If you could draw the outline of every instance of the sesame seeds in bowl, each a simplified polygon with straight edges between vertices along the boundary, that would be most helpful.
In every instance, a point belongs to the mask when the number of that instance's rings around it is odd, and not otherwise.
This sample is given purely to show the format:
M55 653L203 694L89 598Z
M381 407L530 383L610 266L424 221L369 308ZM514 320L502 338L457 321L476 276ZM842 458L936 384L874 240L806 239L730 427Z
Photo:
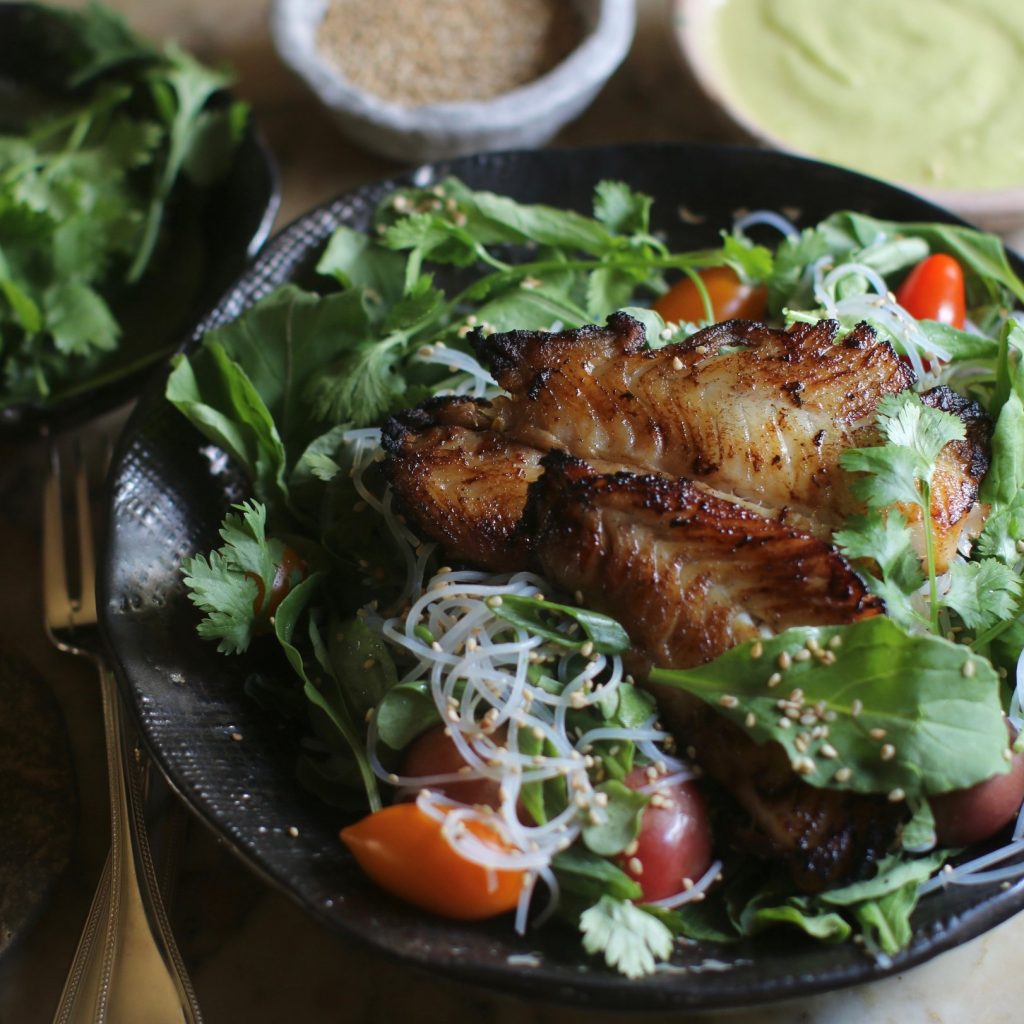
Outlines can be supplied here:
M563 125L583 111L627 54L635 27L635 0L295 0L274 0L270 27L280 56L304 80L336 118L342 130L362 146L381 155L408 162L443 159L479 151L542 145Z

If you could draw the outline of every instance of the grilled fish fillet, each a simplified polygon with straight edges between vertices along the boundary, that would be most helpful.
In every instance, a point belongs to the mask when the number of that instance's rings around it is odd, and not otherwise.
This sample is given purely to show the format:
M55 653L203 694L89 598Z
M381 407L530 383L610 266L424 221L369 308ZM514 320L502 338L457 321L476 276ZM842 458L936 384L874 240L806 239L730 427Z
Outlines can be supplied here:
M683 668L703 663L736 644L795 626L848 623L883 610L835 546L716 496L700 483L632 473L599 474L581 460L554 451L543 459L544 473L531 488L527 524L539 570L567 593L582 592L588 605L624 622L635 647L655 664Z
M475 351L509 395L493 402L493 423L510 439L545 451L559 449L580 457L702 482L719 491L750 501L825 539L859 506L850 491L849 477L838 463L845 449L881 443L872 421L881 398L910 388L914 374L887 342L877 343L875 332L863 323L837 343L838 323L828 320L783 331L744 321L729 321L698 332L685 343L648 351L642 326L627 314L615 313L603 328L594 326L555 334L519 331L474 337ZM967 442L949 446L942 457L932 503L940 572L955 552L964 516L974 503L986 466L981 409L943 388L931 404L956 403L947 410L971 419L977 429Z

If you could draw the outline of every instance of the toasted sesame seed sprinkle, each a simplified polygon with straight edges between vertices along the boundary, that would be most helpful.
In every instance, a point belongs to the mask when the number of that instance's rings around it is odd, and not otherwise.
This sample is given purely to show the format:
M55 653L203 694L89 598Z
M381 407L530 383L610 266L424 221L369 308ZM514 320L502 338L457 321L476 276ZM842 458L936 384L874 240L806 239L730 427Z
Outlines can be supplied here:
M594 646L593 641L587 640L580 646L579 653L584 657L590 657L594 652Z
M843 640L841 634L834 634L829 640L827 644L828 647L834 650L842 646Z
M788 670L791 666L792 662L792 658L787 651L781 651L777 658L777 663L779 668L784 671Z
M964 663L961 669L962 675L966 678L971 678L975 676L976 672L976 662L969 658Z
M891 744L884 744L879 751L879 755L882 760L890 760L896 755L896 748Z
M888 793L888 801L895 803L900 802L906 799L906 795L903 789L896 787Z
M863 703L858 699L856 699L852 702L850 712L851 716L856 717L860 715L863 709Z
M243 735L239 732L235 731L230 734L230 738L235 742L239 742L243 740Z
M695 883L693 879L689 877L683 877L681 881L682 887L685 891L689 891L694 887Z
M641 876L643 873L643 865L638 857L633 856L628 859L628 867L631 873L636 876Z
M750 657L754 659L760 658L763 654L763 643L759 640L755 640L750 649Z
M781 717L778 721L777 726L782 729L786 729L790 728L791 724L790 720L785 717Z
M753 728L756 724L756 715L752 712L748 712L745 718L745 726L748 728Z
M290 837L295 838L299 836L299 832L298 828L294 826L291 826L287 828L287 833Z
M811 651L804 647L796 651L793 656L793 660L797 662L807 662L811 657Z
M672 365L673 369L677 370L681 370L684 365L682 361L678 356L674 356L672 360Z
M493 608L501 607L503 603L502 597L499 595L493 595L488 597L485 602L488 607Z
M728 694L723 694L719 699L719 704L724 707L729 708L734 708L739 705L739 700L735 696Z
M776 672L769 676L767 683L767 687L774 687L778 686L782 682L782 678L781 674Z
M819 750L820 755L828 759L834 759L838 757L838 752L834 746L827 742L822 744Z
M887 729L876 727L869 730L869 735L872 739L879 740L883 739L887 734Z
M843 766L836 771L834 777L837 782L843 783L848 781L852 776L852 769L847 766Z

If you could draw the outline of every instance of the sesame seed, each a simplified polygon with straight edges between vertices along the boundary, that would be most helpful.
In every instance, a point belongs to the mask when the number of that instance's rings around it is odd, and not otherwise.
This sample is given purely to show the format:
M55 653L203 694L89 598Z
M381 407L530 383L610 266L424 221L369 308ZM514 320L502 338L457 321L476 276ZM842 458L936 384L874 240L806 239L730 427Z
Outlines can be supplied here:
M230 738L234 741L239 742L243 740L243 735L239 732L235 731L230 734Z
M626 846L623 852L628 857L634 856L639 848L638 840L634 839Z
M299 836L299 831L296 826L291 826L287 828L287 833L290 837L295 838Z
M890 760L896 755L896 748L891 744L884 744L880 750L879 755L882 760Z
M842 646L843 641L841 634L834 634L829 640L827 646L834 650Z
M673 369L677 370L681 370L684 365L682 361L678 356L674 356L672 361L672 365Z
M783 651L778 655L777 662L780 669L784 671L788 670L791 666L792 662L792 658L787 651Z
M745 718L745 726L748 728L753 728L756 724L757 719L753 712L748 712Z
M818 717L815 713L806 713L801 716L799 720L802 725L809 726L814 725Z
M835 747L828 743L823 743L819 751L820 755L828 759L834 759L838 757L838 752Z
M790 728L791 724L790 720L785 717L781 717L778 721L777 726L782 729L786 729Z
M782 679L782 675L778 673L774 673L767 679L767 686L771 688L777 686L781 683Z
M503 601L500 595L492 595L486 599L486 605L491 608L497 608L502 606Z
M793 768L800 774L810 774L816 772L816 766L813 760L808 757L803 757L794 762Z
M728 694L723 694L719 699L719 704L724 707L729 708L734 708L739 704L739 700L735 696Z
M399 782L399 775L390 772L387 776L387 781L391 784L396 786Z
M584 657L590 657L594 652L594 645L592 641L588 640L580 646L579 653Z
M852 717L856 717L860 715L863 709L863 704L859 699L855 699L852 703L850 713Z
M966 678L971 678L975 676L976 672L976 663L972 660L968 658L964 663L961 669L962 675Z
M887 729L875 727L869 730L869 735L872 739L879 740L884 738L887 734Z
M802 754L806 752L808 743L802 734L795 737L794 741L794 745L798 752Z
M760 640L756 640L752 645L750 649L750 657L754 659L760 658L763 654L763 644Z
M681 881L682 887L685 891L689 891L694 887L695 883L693 879L689 877L683 877Z
M368 671L374 668L376 664L376 659L370 657L364 661L362 666L364 670Z
M789 695L789 700L796 704L802 703L804 698L804 691L800 688L794 688Z
M811 657L811 652L805 647L796 651L793 656L793 660L797 662L807 662Z
M835 664L836 660L836 656L832 651L826 650L821 650L816 656L819 662L824 665L829 666Z
M634 856L629 858L628 863L628 868L633 875L640 876L643 874L643 865L639 858Z
M895 803L905 800L906 795L903 789L896 787L888 793L888 801Z
M442 646L439 641L434 640L430 645L432 650L436 652L440 652L443 650Z
M1010 749L1003 749L1002 755L1004 760L1008 762L1012 761L1013 755Z

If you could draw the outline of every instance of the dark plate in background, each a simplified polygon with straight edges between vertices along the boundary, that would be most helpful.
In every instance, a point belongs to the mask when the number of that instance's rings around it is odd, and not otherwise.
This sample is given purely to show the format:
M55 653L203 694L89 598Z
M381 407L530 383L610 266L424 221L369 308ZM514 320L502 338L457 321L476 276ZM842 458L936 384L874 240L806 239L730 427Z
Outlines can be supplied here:
M964 887L925 898L916 915L914 941L888 965L877 964L852 944L832 947L804 942L780 929L759 941L726 946L697 944L681 948L668 971L631 983L584 956L577 936L553 926L517 939L508 919L469 926L428 917L393 900L366 880L336 838L344 816L312 798L294 781L294 740L242 692L251 661L225 658L195 636L196 613L186 597L178 567L185 556L217 546L217 528L229 502L245 495L241 482L224 456L210 446L162 399L162 381L155 381L131 420L116 454L110 492L109 544L101 581L101 614L120 680L154 756L191 807L253 867L327 925L399 960L521 995L610 1009L732 1006L806 994L896 973L981 933L1024 907L1024 882L1002 891L996 886ZM256 263L224 298L207 323L225 324L283 281L312 281L315 262L329 233L340 223L364 229L378 200L397 184L428 184L452 172L471 186L589 212L593 186L602 179L620 179L655 197L653 221L679 250L714 245L739 208L785 210L806 226L843 207L893 219L956 221L953 216L893 187L835 168L774 153L737 148L664 145L486 155L420 169L409 176L357 190L303 216L266 246Z
M123 371L107 382L104 364L91 379L82 380L50 401L28 401L0 408L0 440L13 440L73 426L109 410L133 396L162 359L185 337L236 279L268 236L278 203L277 176L270 153L250 122L225 176L207 190L176 187L153 263L143 279L136 285L111 298L112 311L124 330L115 358ZM61 95L64 76L60 63L52 58L54 42L52 19L29 4L0 2L0 85L30 88L42 98ZM0 108L0 131L4 127Z

